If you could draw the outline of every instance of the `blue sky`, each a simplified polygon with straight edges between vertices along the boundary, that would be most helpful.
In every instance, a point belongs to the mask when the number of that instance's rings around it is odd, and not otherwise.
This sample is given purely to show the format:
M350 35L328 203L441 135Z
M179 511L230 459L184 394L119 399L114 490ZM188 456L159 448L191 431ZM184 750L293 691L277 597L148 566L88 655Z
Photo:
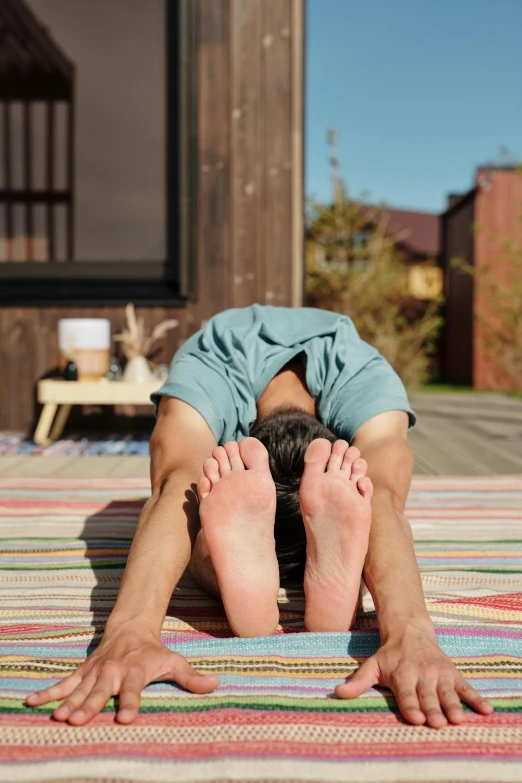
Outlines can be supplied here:
M396 207L442 211L448 192L463 192L472 186L476 165L503 161L498 149L504 144L518 161L522 157L522 0L307 0L306 105L306 193L324 199L331 193L326 139L328 126L337 128L340 163L352 196L357 197L367 190L370 200Z

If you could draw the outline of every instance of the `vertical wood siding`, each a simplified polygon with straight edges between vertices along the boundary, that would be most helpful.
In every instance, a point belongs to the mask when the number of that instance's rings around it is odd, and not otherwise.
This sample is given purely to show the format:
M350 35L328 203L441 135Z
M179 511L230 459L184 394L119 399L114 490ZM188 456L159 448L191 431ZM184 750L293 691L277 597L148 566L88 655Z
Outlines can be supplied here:
M303 108L303 0L199 0L199 177L198 270L200 277L201 314L204 318L225 307L245 306L253 302L281 305L300 305L302 301L303 275L303 187L302 164Z

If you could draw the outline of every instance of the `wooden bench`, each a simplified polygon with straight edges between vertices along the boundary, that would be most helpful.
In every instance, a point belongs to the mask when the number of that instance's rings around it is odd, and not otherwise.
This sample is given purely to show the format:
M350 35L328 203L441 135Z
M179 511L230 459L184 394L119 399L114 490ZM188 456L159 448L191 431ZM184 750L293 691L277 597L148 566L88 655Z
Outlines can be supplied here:
M73 405L152 405L149 396L163 384L160 380L139 384L128 383L123 381L114 381L102 380L97 382L53 380L39 380L37 388L37 394L38 402L44 405L34 435L34 441L39 445L45 446L59 439L61 435Z

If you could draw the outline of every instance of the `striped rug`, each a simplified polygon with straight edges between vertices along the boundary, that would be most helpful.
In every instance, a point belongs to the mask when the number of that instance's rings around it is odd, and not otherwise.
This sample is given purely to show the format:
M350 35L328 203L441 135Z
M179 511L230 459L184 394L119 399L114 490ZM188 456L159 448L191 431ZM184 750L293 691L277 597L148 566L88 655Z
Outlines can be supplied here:
M53 722L49 716L55 704L32 710L24 706L24 697L73 671L99 637L115 598L139 510L149 488L142 480L108 480L0 479L0 610L2 617L0 648L0 781L99 781L205 783L212 781L303 781L387 783L394 781L522 781L522 476L472 479L415 479L408 505L427 602L442 646L473 685L492 700L496 711L487 718L468 712L465 724L440 730L409 726L400 719L391 694L373 689L352 702L333 699L333 687L377 648L380 639L369 594L352 633L316 634L303 633L303 595L297 587L281 592L281 630L272 637L245 640L232 637L220 604L185 578L174 594L163 629L163 641L187 657L200 670L220 674L220 687L208 696L194 696L169 683L151 685L144 690L141 713L133 726L117 726L112 704L88 726L77 728Z

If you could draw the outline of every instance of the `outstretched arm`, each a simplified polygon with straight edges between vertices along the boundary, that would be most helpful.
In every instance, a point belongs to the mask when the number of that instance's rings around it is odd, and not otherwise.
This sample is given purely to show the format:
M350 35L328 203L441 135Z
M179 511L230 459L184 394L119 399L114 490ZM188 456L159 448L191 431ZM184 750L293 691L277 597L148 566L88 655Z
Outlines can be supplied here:
M199 525L198 505L193 489L201 475L203 462L216 445L216 440L202 416L189 405L179 400L164 397L161 402L156 426L150 443L152 495L141 512L116 603L107 623L100 645L74 673L55 685L28 698L27 703L32 707L56 700L66 699L53 713L55 719L82 726L102 710L112 696L119 695L118 722L130 723L138 712L142 688L152 681L173 679L192 692L203 693L214 690L218 683L217 677L198 674L182 656L166 648L160 641L160 632L172 593L188 564Z
M108 626L132 619L159 635L172 593L188 564L200 525L195 486L202 474L203 463L217 445L215 437L200 413L180 399L163 397L159 407L157 423L150 442L152 495L143 508L128 558L117 601L109 619Z
M413 456L407 441L408 415L401 411L391 411L372 418L358 430L353 441L368 464L368 475L372 481L374 489L369 547L364 569L364 578L373 598L378 615L381 637L386 640L393 628L410 621L420 623L432 632L433 627L425 606L422 585L415 555L410 525L404 515L404 510L413 472Z
M408 416L403 411L392 411L375 416L359 428L353 441L368 464L368 474L374 485L370 539L364 570L364 578L374 600L378 619L382 646L378 652L364 663L346 684L337 687L336 694L344 699L356 697L373 685L380 684L392 689L403 716L412 723L429 725L436 728L464 720L461 699L482 714L488 714L494 709L464 679L451 661L438 646L434 629L425 605L421 581L414 550L411 528L404 514L413 468L413 456L407 442Z

